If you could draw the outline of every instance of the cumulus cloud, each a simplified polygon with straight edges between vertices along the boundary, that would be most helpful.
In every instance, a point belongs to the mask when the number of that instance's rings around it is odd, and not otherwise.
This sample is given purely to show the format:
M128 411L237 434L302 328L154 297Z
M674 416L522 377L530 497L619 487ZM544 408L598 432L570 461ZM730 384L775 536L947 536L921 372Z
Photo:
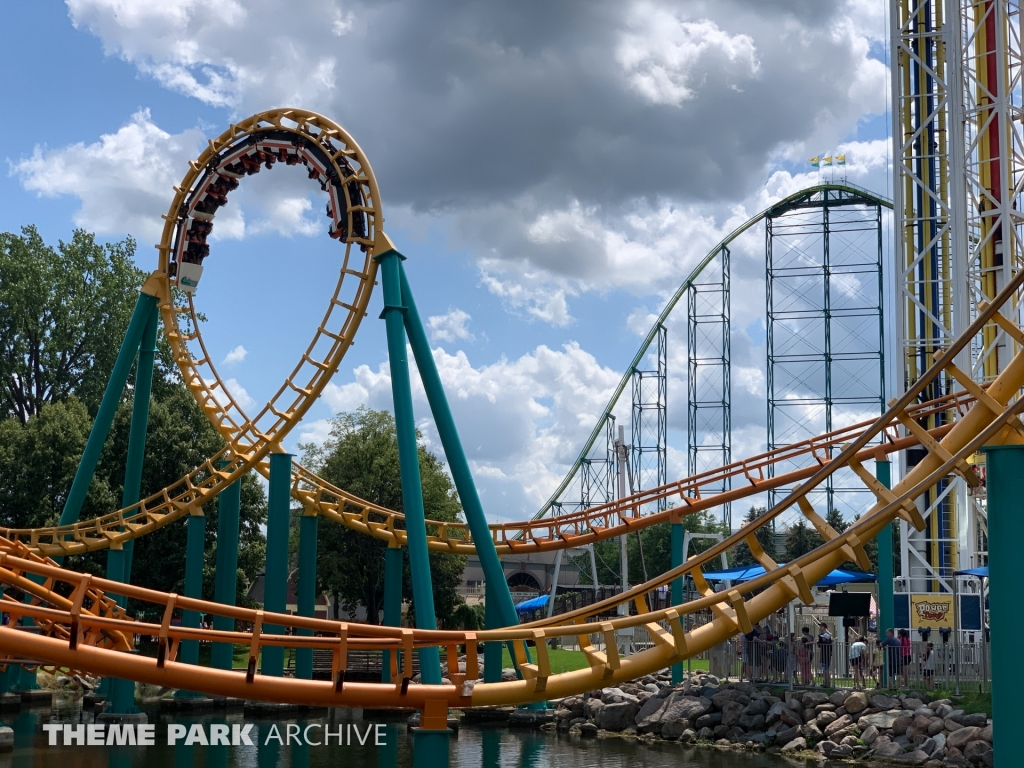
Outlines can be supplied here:
M454 342L458 340L475 341L475 335L469 331L468 326L471 316L463 310L457 308L453 308L443 315L428 317L427 327L432 339L438 341Z
M454 3L269 0L246 2L68 0L72 22L100 37L108 54L119 56L165 87L239 115L282 103L303 104L337 118L362 142L386 187L388 204L450 217L463 243L496 282L487 283L511 310L561 326L570 321L572 295L617 286L625 274L629 289L648 293L679 274L679 253L653 231L669 217L685 241L709 219L722 225L738 202L754 196L779 160L801 158L809 147L837 146L866 115L883 113L887 75L874 50L884 35L884 20L868 0L815 4L789 2L616 0L575 3L499 2L480 7ZM246 230L306 234L315 230L302 196L277 203L276 227L249 224ZM566 282L544 296L530 276L537 274Z
M239 345L227 353L221 364L230 366L244 361L249 351L242 345Z
M162 227L161 214L166 213L174 185L180 181L189 159L197 155L205 138L199 129L190 129L173 136L152 123L149 110L141 110L132 116L129 122L114 133L102 135L99 141L91 144L79 143L60 149L49 149L37 146L31 157L11 163L11 172L18 177L26 189L48 197L68 195L79 198L81 205L74 215L74 223L103 234L122 234L127 232L154 240L158 238Z
M577 344L570 343L557 350L542 345L514 360L504 358L490 365L474 365L463 350L450 354L439 348L432 351L464 445L491 515L514 518L534 513L570 466L621 374L601 365ZM353 371L353 381L343 385L328 384L324 397L335 412L352 411L362 405L378 409L392 408L390 371L385 362L375 369L362 364ZM420 381L414 376L414 403L417 413L425 417L429 412ZM440 444L430 420L421 422L427 444L439 450Z
M10 163L10 172L19 178L24 188L46 197L73 196L81 202L73 218L76 224L102 234L131 234L156 241L160 236L173 189L187 171L189 161L198 156L207 137L197 128L170 135L153 122L148 108L134 114L117 132L103 135L93 144L78 143L57 150L37 146L31 156ZM312 236L327 231L327 218L313 215L315 199L317 209L322 209L327 196L297 169L281 166L251 178L234 193L225 207L218 212L211 240L241 239L249 235L270 234ZM245 211L250 211L248 224Z

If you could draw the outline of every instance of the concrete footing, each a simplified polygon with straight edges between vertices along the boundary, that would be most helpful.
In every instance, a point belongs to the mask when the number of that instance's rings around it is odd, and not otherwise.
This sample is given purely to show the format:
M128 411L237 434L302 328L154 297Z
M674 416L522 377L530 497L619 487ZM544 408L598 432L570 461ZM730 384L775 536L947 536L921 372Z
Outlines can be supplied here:
M211 708L215 705L213 699L206 697L186 697L178 698L170 697L161 699L161 711L188 711Z
M470 723L497 723L508 722L512 713L516 711L514 708L496 707L479 707L463 710L463 719Z
M410 728L419 728L420 724L420 712L418 711L408 716L407 723ZM457 717L449 716L447 719L447 727L457 733L460 725L460 719Z
M287 712L295 712L299 711L299 706L295 704L280 703L250 700L246 700L244 704L244 710L246 714L250 714L255 716L274 715Z
M5 752L13 750L14 742L14 732L12 728L8 727L0 727L0 751Z
M148 715L143 712L129 713L115 713L103 712L96 715L96 722L107 724L147 724L149 721Z
M51 704L54 691L42 689L33 689L35 690L14 691L21 697L21 702L31 705Z
M510 713L508 720L509 727L538 727L553 720L553 713L541 710L517 709Z

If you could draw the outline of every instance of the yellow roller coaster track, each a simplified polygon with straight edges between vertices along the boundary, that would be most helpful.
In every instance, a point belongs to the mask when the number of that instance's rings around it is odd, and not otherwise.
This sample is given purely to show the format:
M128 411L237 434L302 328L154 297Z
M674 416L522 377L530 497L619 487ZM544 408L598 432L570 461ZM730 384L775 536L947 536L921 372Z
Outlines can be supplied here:
M340 126L301 110L275 110L236 124L210 145L177 190L160 247L160 266L143 290L159 297L167 335L187 385L228 444L226 449L171 487L131 508L73 526L0 533L0 582L6 586L1 606L11 615L34 618L30 626L0 625L0 651L9 659L26 659L161 685L243 698L312 704L427 708L520 703L559 697L634 678L703 651L769 615L793 599L812 600L810 586L847 560L868 566L864 545L897 516L920 528L924 524L913 500L941 478L959 472L972 484L979 482L966 460L983 445L1024 442L1024 400L1016 399L1024 380L1024 332L1008 318L1024 279L1019 272L918 381L879 418L574 515L491 527L499 551L541 551L574 546L693 513L726 500L726 494L702 496L701 489L727 475L747 480L732 499L803 481L758 520L675 569L610 600L533 624L479 632L433 631L343 623L242 609L148 590L66 570L47 558L120 545L195 510L252 467L265 471L265 460L316 399L338 366L365 312L374 277L373 252L388 246L376 185L366 159ZM203 345L193 304L176 308L171 283L179 264L201 261L209 224L231 185L219 182L252 172L252 163L299 162L299 156L332 195L331 232L346 248L339 284L323 322L290 377L255 419L249 419L228 393ZM293 470L293 495L320 514L384 540L402 542L401 516L350 496L297 465ZM808 501L807 494L840 468L848 468L878 500L871 510L841 535L829 527ZM1017 354L986 389L952 364L959 350L990 322L997 322L1014 341ZM827 542L808 554L780 567L759 546L755 532L795 506ZM322 648L333 654L333 679L323 682L263 676L255 668L260 649L271 645ZM709 588L701 568L743 541L768 572L741 587L716 593ZM242 643L251 648L248 674L199 667L176 661L182 639ZM393 685L345 682L348 652L357 649L390 649L406 658L401 674L393 667ZM498 683L478 683L477 642L511 642L524 680ZM913 445L923 446L927 454L890 492L875 479L862 462ZM411 684L411 653L428 646L446 648L451 685ZM685 575L691 578L703 597L665 610L649 611L647 593ZM586 669L552 675L546 639L577 638L589 664ZM252 627L246 632L183 628L171 621L180 609L225 616ZM464 525L431 523L431 548L468 553L474 547ZM640 626L651 635L653 647L624 658L616 652L615 631ZM123 595L154 607L163 617L159 624L132 621L107 594ZM925 389L942 371L963 390L931 403L916 404ZM957 412L955 423L928 433L917 421L935 409ZM139 634L156 638L159 650L156 659L125 653ZM681 505L656 515L638 517L641 503L677 495ZM775 478L765 477L771 463L803 458L808 466ZM632 603L637 615L594 621L622 603ZM313 637L278 633L267 628L313 629ZM349 266L353 246L366 254L358 268ZM689 616L710 614L709 622L689 628ZM341 293L346 276L356 278L352 297ZM464 669L454 664L461 646L466 652ZM535 660L528 659L526 643L536 643Z
M864 545L897 516L920 528L924 523L913 499L949 473L962 473L970 483L978 482L965 461L984 445L1024 443L1024 399L1015 399L1024 383L1024 331L998 311L1011 303L1024 281L1020 271L951 346L937 355L932 367L877 420L850 440L837 454L822 461L807 480L756 521L677 568L608 601L534 624L481 632L433 631L334 622L238 608L156 592L68 571L25 554L25 548L11 541L0 546L0 581L17 589L30 589L26 573L45 579L49 589L33 588L36 603L5 602L12 615L31 616L46 627L34 632L13 626L0 627L0 649L7 654L167 686L254 699L341 706L454 707L519 703L563 696L635 678L705 650L780 609L792 599L812 600L810 586L847 560L868 565ZM349 683L344 679L350 649L391 649L409 659L415 650L431 645L447 649L451 685L411 684L409 662L394 684ZM849 468L878 500L862 518L841 534L829 528L807 500L807 494L840 468ZM988 322L997 322L1017 344L1018 352L988 389L982 389L952 363L958 351ZM795 505L823 534L826 544L780 567L758 545L755 531ZM866 447L883 439L888 426L902 422L927 452L892 490L886 489L860 462ZM940 440L917 426L909 406L942 370L974 397ZM332 652L334 675L331 681L312 681L263 676L255 670L260 648L272 645L321 648ZM726 549L745 541L767 574L737 588L715 593L708 587L701 568ZM243 643L251 649L248 674L202 668L175 661L182 639ZM122 617L85 612L56 595L70 588L74 596L111 591L158 607L164 615L160 624L136 622ZM524 679L498 683L478 683L477 642L512 642ZM648 611L646 593L685 575L691 578L704 597L660 611ZM247 633L173 627L172 618L177 608L227 616L253 626ZM589 664L584 670L552 674L546 640L577 637ZM96 640L121 634L151 635L160 648L157 658L145 658L104 647ZM616 652L615 631L641 625L655 642L651 648L623 658ZM586 620L624 602L633 602L638 614L594 623ZM267 625L314 630L313 637L267 633ZM709 622L687 630L685 618L708 610L714 616ZM465 668L454 672L460 645L466 648ZM535 661L528 661L526 643L535 642Z

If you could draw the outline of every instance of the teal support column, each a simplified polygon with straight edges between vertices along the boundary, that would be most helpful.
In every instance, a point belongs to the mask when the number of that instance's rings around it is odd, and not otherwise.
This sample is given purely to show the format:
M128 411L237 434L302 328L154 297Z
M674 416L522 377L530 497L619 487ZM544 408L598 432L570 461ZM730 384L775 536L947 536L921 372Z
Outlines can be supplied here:
M205 555L205 538L206 520L200 509L199 514L192 514L188 517L187 526L186 562L184 584L184 597L202 599L202 584ZM178 657L182 663L198 664L199 644L198 640L182 640ZM201 615L198 611L184 610L182 614L182 627L187 628L199 628ZM175 698L199 698L203 695L191 691L179 690L175 694Z
M893 522L884 527L877 537L878 569L878 600L879 614L878 639L884 639L886 629L894 627L894 607ZM891 461L876 461L876 478L887 488L891 488ZM888 652L883 654L883 677L888 682Z
M131 507L139 501L141 494L141 481L146 445L158 322L158 312L154 306L144 327L135 372L132 415L121 504L123 508ZM135 706L135 681L116 679L106 679L101 682L100 693L110 696L110 705L106 711L108 715L135 714L139 711ZM120 550L108 549L107 558L107 579L124 583L131 583L131 568L134 540L129 540ZM128 600L123 596L116 596L120 605L126 609Z
M240 499L241 480L236 480L218 495L217 547L215 573L215 587L214 598L217 603L231 606L235 605L237 589L237 567L239 543ZM215 643L212 650L211 666L220 669L231 669L233 661L233 646L229 643ZM229 617L215 615L213 621L214 630L229 631L234 629L234 620Z
M519 621L479 496L429 344L403 265L398 259L398 268L401 280L401 299L405 308L404 319L410 342L448 465L462 505L487 584L501 585L492 594L502 626L516 626Z
M398 627L401 623L402 586L404 558L403 548L397 546L389 547L384 552L385 561L383 622L384 626ZM391 682L391 651L384 651L382 663L382 682Z
M1024 684L1024 666L1020 662L1020 639L1024 634L1024 614L1020 610L1017 583L1021 543L1024 537L1024 445L1008 445L982 448L986 452L988 528L989 593L992 684L992 717L995 727L993 733L993 756L997 765L1008 766L1016 763L1017 739L1013 736L1015 725L1024 718L1019 692Z
M105 390L70 491L59 521L59 525L69 525L77 522L103 447L109 434L109 430L142 338L145 327L156 310L157 297L141 292Z
M484 683L491 683L501 682L502 676L502 644L498 642L487 642L484 648ZM486 580L485 585L485 629L496 629L501 627L501 621L496 607L498 602L493 596L494 591L491 585L491 580ZM502 577L502 583L507 584Z
M402 300L400 273L400 254L392 248L375 257L380 265L384 303L383 316L385 320L394 405L404 512L406 522L414 608L417 627L424 629L437 629L429 562L416 435L403 316L405 312ZM440 659L437 647L419 649L421 677L424 684L436 685L441 683Z
M306 513L299 519L299 535L297 605L298 615L311 618L315 615L317 544L318 532L318 515ZM313 669L313 648L297 648L296 652L295 675L297 679L312 679ZM313 636L312 629L299 629L297 634L303 636Z
M270 457L270 473L268 495L268 513L265 574L264 583L264 612L284 613L286 609L288 571L288 543L290 531L290 491L292 454L272 453ZM284 647L264 647L262 652L261 674L282 677L284 665ZM267 634L283 634L283 627L276 625L265 625L264 630Z
M684 548L685 533L683 523L675 520L671 523L670 556L672 569L682 565L685 558ZM682 577L671 582L671 600L673 605L679 605L683 602L684 592L684 582ZM671 679L673 684L682 683L684 671L683 663L679 662L671 666Z
M450 729L439 730L429 730L422 728L413 728L413 768L448 768L449 764L450 734Z

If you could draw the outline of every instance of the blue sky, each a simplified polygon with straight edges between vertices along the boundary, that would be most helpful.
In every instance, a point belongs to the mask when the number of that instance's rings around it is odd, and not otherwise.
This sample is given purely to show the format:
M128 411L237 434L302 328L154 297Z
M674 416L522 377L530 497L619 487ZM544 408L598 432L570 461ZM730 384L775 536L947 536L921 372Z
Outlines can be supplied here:
M233 119L288 103L319 111L347 127L366 152L380 182L388 232L408 258L408 272L492 519L531 515L560 479L656 313L695 263L729 230L768 203L815 180L805 158L834 150L847 151L850 180L884 193L888 184L884 3L870 0L816 4L793 2L649 2L537 3L229 1L208 6L197 0L71 0L67 3L15 3L6 8L0 96L9 113L0 129L7 169L0 176L0 228L8 232L34 223L51 243L81 226L106 239L137 237L139 267L152 269L160 215L192 157ZM290 370L322 315L337 268L337 245L326 237L318 189L285 169L253 178L236 200L239 227L214 242L197 302L210 319L203 332L222 370L254 402L264 402ZM735 457L759 450L764 439L763 281L757 268L764 236L755 233L737 248L742 273L734 272ZM361 405L391 407L379 293L332 388L287 444L323 438L328 417ZM685 317L679 312L670 327L670 478L685 468ZM422 398L417 413L429 445L438 445Z

